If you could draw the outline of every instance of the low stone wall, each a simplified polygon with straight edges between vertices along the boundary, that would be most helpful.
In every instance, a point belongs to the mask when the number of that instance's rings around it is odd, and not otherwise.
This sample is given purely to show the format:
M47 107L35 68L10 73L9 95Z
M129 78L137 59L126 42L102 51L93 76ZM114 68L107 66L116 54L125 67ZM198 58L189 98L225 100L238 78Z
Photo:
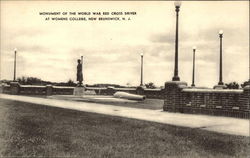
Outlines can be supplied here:
M48 85L44 86L30 85L20 85L20 84L16 82L12 82L8 85L0 86L0 93L14 94L27 95L73 95L74 87L65 87ZM144 95L148 98L163 99L164 95L163 94L164 90L162 89L147 89L143 87L131 88L118 88L110 87L106 88L92 87L86 87L86 90L90 91L94 91L96 94L101 95L112 95L116 92L120 91L129 93L133 94L137 94Z
M136 89L137 93L138 94L147 96L146 97L146 98L161 99L165 98L164 97L164 89L149 89L141 87L139 87Z
M52 86L52 94L50 95L73 95L74 89L74 87L66 87L56 86ZM48 91L47 94L48 96Z
M238 90L218 89L208 89L188 88L186 82L166 82L165 87L164 103L163 110L165 111L176 112L187 113L206 114L211 115L230 116L244 118L249 118L249 104L250 90L250 86L247 86L243 89Z
M73 93L74 87L63 87L48 85L44 86L30 85L20 85L19 83L15 82L11 82L10 85L2 85L0 88L1 89L0 92L3 93L9 94L22 95L72 95Z
M19 85L19 87L18 94L29 95L46 95L46 86L42 86L30 85Z
M144 95L147 97L145 98L159 99L163 99L164 97L164 89L148 89L143 87L131 88L115 88L111 87L105 88L93 88L87 87L87 89L91 90L95 90L96 94L105 95L112 95L116 92L120 91L129 93L134 94Z
M106 95L113 95L115 92L120 91L129 93L136 94L136 88L115 88L111 87L105 88L96 88L88 87L85 89L89 90L93 90L97 93L95 94Z
M174 81L164 83L166 84L164 89L147 89L143 87L131 88L115 88L111 87L105 88L90 87L86 87L86 90L93 91L97 94L102 95L112 95L118 91L127 92L132 94L136 94L145 95L147 98L164 99L163 111L186 113L203 114L225 116L230 116L244 118L249 118L250 116L249 104L250 100L250 86L247 86L243 89L238 90L218 89L207 89L191 88L186 86L188 85L184 82ZM45 86L25 85L21 85L16 82L11 82L10 85L4 85L0 86L0 92L10 94L33 95L73 95L74 87L62 87L49 85Z
M1 85L0 88L0 93L3 93L10 94L10 85Z

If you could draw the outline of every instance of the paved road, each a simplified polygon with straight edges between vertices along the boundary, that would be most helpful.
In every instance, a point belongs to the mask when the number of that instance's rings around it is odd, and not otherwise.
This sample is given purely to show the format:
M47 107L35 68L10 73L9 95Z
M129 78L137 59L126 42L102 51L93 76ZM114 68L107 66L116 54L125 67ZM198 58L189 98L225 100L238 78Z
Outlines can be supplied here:
M64 100L58 100L54 99L42 98L23 96L0 94L0 98L18 101L50 106L63 108L95 113L123 117L142 120L155 122L167 124L194 128L198 128L211 131L236 135L249 136L249 120L245 119L232 118L226 117L221 117L201 115L184 114L164 112L160 110L139 109L135 108L123 107L104 104L91 103L85 102L79 102Z

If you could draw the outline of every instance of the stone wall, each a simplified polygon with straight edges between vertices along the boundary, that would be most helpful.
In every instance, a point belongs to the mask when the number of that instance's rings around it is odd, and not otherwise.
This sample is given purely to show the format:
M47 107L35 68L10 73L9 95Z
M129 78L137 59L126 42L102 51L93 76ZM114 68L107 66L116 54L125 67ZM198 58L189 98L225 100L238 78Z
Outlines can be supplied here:
M159 99L163 99L164 97L164 89L148 89L143 87L131 88L115 88L111 87L105 88L95 88L87 87L87 89L91 90L95 90L96 94L105 95L112 95L116 92L120 91L129 93L134 94L144 95L147 97L145 98Z
M20 85L19 83L15 82L11 82L11 84L9 85L0 86L0 93L14 94L25 95L73 95L74 87L65 87L48 85L44 86L30 85ZM137 94L144 95L148 98L163 99L164 95L163 96L164 90L165 89L148 89L143 87L131 88L118 88L110 87L106 88L90 87L86 87L86 90L93 91L97 94L100 95L112 95L116 92L120 91L129 93L133 94Z
M46 86L42 86L28 85L19 85L19 90L18 94L27 95L46 95Z
M163 99L164 97L164 89L149 89L142 87L137 87L136 92L136 94L144 95L147 97L145 98L159 99Z
M90 87L86 87L86 90L93 91L99 95L113 95L115 92L120 91L127 92L133 94L137 94L144 95L148 98L164 99L163 111L165 111L185 113L204 114L212 115L229 116L244 118L249 118L250 114L249 105L250 99L250 86L247 86L243 89L235 90L221 89L217 89L191 88L186 86L188 85L184 82L174 81L164 83L166 84L164 89L147 89L143 87L131 88L115 88L111 87L105 88ZM49 85L45 86L21 85L16 82L11 82L10 85L4 85L0 86L0 92L9 94L32 95L73 95L74 87L62 87Z
M104 88L97 88L87 87L88 90L95 90L96 94L105 95L113 95L115 92L120 91L130 93L132 94L136 94L136 88L116 88L112 87Z
M45 86L29 85L20 85L19 83L15 82L11 82L10 85L2 85L0 88L1 89L0 92L2 93L18 95L72 95L73 93L74 87L62 87L49 85Z
M229 116L245 118L249 118L249 107L250 87L248 86L243 89L238 90L218 89L205 89L193 88L187 87L184 82L167 82L165 85L164 103L163 110L173 112L188 113L205 114L212 115Z
M66 87L56 86L52 86L52 95L73 95L74 89L74 87Z
M10 94L10 85L1 85L0 88L0 92L3 93Z

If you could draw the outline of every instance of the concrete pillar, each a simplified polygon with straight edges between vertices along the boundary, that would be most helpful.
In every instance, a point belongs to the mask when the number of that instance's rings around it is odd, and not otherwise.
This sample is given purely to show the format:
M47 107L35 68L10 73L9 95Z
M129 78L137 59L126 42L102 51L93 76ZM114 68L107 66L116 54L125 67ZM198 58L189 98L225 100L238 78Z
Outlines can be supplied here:
M0 84L0 93L3 93L4 91L4 84Z
M53 86L51 85L46 85L46 95L49 95L47 96L52 95L53 95Z
M250 85L248 85L244 87L243 92L242 98L243 96L242 100L242 104L244 105L241 105L244 110L249 111L250 109Z
M73 91L73 95L78 96L83 96L85 94L86 88L87 87L82 86L80 87L75 87Z
M112 95L117 91L112 87L107 87L107 93L108 95Z
M226 86L224 85L216 85L212 88L217 89L226 89Z
M17 82L11 82L10 85L10 93L14 95L15 95L19 94L20 88L20 84Z
M144 95L145 94L144 89L142 86L140 86L136 88L136 94L140 95Z

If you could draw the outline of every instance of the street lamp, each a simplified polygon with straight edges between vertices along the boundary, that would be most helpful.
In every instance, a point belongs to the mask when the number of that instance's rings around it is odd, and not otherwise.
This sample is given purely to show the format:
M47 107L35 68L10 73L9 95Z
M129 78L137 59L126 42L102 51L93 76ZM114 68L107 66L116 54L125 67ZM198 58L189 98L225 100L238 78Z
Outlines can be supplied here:
M190 86L195 87L194 81L195 79L195 56L196 46L194 46L193 49L193 68L192 81L192 85Z
M141 53L141 79L140 86L143 86L143 53Z
M16 58L17 48L15 48L14 51L14 77L13 81L16 81Z
M218 85L223 85L224 83L222 81L222 42L223 34L223 30L221 30L219 31L220 45L220 61L219 76L219 81Z
M178 75L178 22L179 12L181 4L181 1L175 1L174 5L175 3L176 18L176 31L175 46L175 61L174 74L174 78L173 76L172 81L180 81L180 79Z

